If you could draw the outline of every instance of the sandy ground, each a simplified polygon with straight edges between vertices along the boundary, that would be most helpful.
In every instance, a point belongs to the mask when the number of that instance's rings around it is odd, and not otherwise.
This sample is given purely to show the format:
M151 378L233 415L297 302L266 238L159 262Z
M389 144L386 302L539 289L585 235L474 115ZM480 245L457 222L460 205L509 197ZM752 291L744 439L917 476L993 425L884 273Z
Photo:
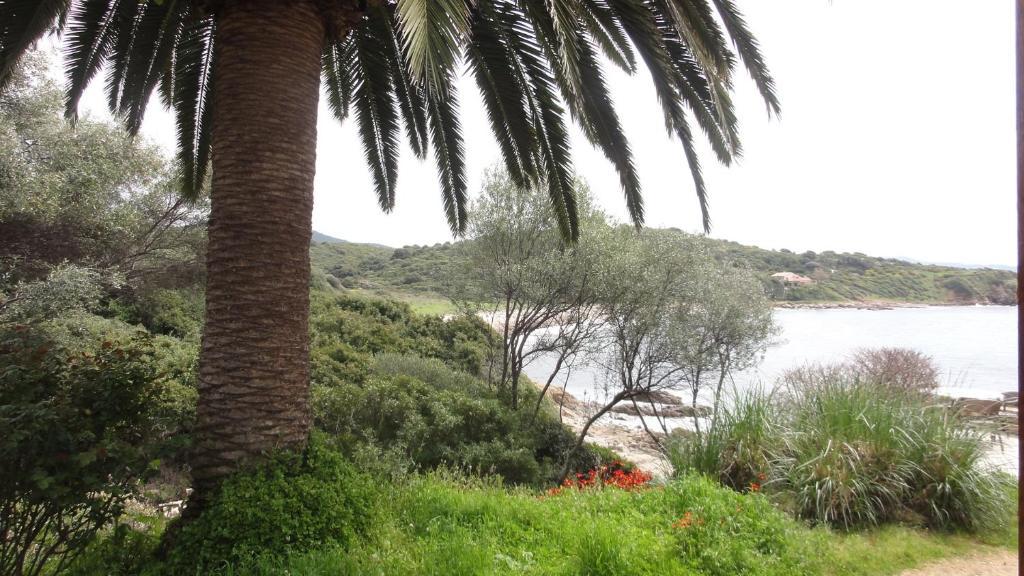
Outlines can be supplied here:
M900 576L1014 576L1018 574L1018 554L1008 551L1001 551L990 554L950 559L927 565L923 567L903 572Z

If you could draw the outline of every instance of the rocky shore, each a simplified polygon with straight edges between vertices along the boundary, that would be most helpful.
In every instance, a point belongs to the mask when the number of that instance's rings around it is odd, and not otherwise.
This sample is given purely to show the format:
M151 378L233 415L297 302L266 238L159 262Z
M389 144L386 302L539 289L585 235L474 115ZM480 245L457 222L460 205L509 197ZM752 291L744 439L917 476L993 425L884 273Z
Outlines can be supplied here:
M649 397L638 398L636 407L631 403L621 403L597 421L588 432L587 441L612 450L656 477L667 478L673 470L657 443L643 427L639 417L643 415L655 437L663 437L660 427L652 418L655 412L675 424L687 423L694 416L694 409L675 396L660 391ZM936 398L964 414L975 426L989 434L990 444L987 459L990 464L1009 474L1017 476L1019 467L1019 441L1017 425L1017 397L1008 393L1009 398L999 401L964 398ZM552 389L548 396L559 409L562 421L578 434L588 419L601 408L597 403L583 401L559 389ZM697 406L697 417L706 417L711 409L704 406Z

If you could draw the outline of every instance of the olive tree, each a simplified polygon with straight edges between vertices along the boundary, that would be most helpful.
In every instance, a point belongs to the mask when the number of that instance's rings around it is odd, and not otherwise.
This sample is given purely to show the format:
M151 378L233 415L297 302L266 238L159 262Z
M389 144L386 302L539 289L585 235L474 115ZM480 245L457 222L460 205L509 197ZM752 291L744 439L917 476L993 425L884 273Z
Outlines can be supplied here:
M668 336L676 356L675 361L682 369L679 374L681 382L689 393L695 429L700 432L700 419L697 408L701 392L710 388L712 393L713 418L717 416L724 385L734 372L753 367L760 361L775 332L771 305L760 282L748 271L717 263L709 259L703 263L704 270L693 274L689 285L690 293L675 309Z
M609 229L597 244L601 253L598 298L602 327L592 360L605 370L606 401L585 421L572 452L580 449L591 427L621 401L633 402L645 429L660 446L636 403L646 398L666 433L667 427L652 399L660 392L691 391L694 420L699 423L696 402L698 392L709 383L715 384L716 399L731 372L756 364L773 333L771 309L755 277L715 260L703 239L668 230L649 230L638 232L629 228Z
M588 236L591 230L603 226L603 216L592 208L584 184L576 182L581 218L581 241L575 245L566 244L558 229L557 219L545 190L539 187L520 187L502 170L492 170L486 175L481 195L473 204L467 241L459 244L458 259L450 285L450 295L466 311L484 310L502 337L497 356L490 365L489 379L506 392L513 410L520 408L520 381L525 365L544 354L556 354L555 366L542 389L541 399L557 375L578 352L583 341L595 331L597 318L596 266L599 258Z

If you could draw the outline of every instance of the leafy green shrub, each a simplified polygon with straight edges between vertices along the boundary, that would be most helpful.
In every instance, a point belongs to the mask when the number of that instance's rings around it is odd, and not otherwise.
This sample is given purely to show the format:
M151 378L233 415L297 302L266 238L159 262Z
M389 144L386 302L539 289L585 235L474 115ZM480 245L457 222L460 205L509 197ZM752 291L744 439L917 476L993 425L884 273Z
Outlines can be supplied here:
M685 477L665 487L664 498L678 515L672 526L682 562L699 573L714 576L728 576L739 574L774 576L793 576L816 573L814 541L791 520L772 506L768 499L758 494L741 495L730 491L723 491L708 479L697 477Z
M0 342L0 463L0 523L6 536L0 551L0 573L38 574L45 564L56 572L82 550L100 528L119 516L150 467L155 448L154 412L160 396L159 383L152 364L152 343L143 335L87 341L77 348L65 348L23 327L2 335Z
M476 474L501 475L508 483L540 485L555 481L564 457L575 442L573 434L546 410L533 419L526 411L513 412L496 392L481 381L438 360L405 354L386 353L377 356L370 363L367 376L361 384L339 383L333 386L314 386L313 407L316 426L331 435L351 458L392 478L415 468L430 470L444 465ZM600 464L600 458L590 449L581 451L573 460L572 471L591 469ZM366 459L378 455L382 460L375 464Z
M301 455L282 453L252 471L240 473L226 480L215 497L197 518L183 525L177 533L164 569L167 574L206 574L226 565L244 563L263 556L283 556L293 552L306 552L322 546L346 546L372 524L375 501L378 496L369 478L356 471L340 454L327 447L322 439L314 434L307 450Z
M137 530L126 524L118 524L92 542L69 566L67 572L68 576L135 576L143 572L152 561L159 544L159 536L155 529L147 526L145 530Z
M423 357L407 354L401 354L388 352L374 356L371 369L376 374L392 376L408 376L421 381L438 390L452 390L475 394L488 394L488 388L482 381L466 372L453 369L437 358Z
M406 303L334 293L314 293L311 304L312 366L312 382L325 385L360 382L366 378L374 355L387 354L412 355L439 360L472 376L480 373L491 336L490 328L477 317L461 317L443 321L440 317L415 315Z
M119 300L112 301L107 305L116 316L128 323L143 325L150 333L170 335L176 337L197 339L201 331L204 314L204 292L200 289L177 289L158 288L133 293Z

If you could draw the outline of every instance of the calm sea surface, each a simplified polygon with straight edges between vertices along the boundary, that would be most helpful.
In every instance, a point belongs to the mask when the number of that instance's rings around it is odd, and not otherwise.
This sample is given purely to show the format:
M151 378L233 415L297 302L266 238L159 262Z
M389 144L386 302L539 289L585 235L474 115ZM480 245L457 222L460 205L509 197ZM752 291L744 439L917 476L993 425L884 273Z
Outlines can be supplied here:
M783 370L808 362L832 362L841 360L860 347L906 347L919 350L933 357L941 371L941 392L950 395L997 399L1003 391L1016 390L1016 307L967 306L962 307L935 307L880 310L833 309L825 310L776 310L775 318L782 331L757 369L736 375L736 385L740 388L758 383L771 386ZM599 400L603 397L604 374L601 369L581 363L569 375L568 390L578 397ZM550 358L540 358L525 369L533 380L545 380L553 362Z

